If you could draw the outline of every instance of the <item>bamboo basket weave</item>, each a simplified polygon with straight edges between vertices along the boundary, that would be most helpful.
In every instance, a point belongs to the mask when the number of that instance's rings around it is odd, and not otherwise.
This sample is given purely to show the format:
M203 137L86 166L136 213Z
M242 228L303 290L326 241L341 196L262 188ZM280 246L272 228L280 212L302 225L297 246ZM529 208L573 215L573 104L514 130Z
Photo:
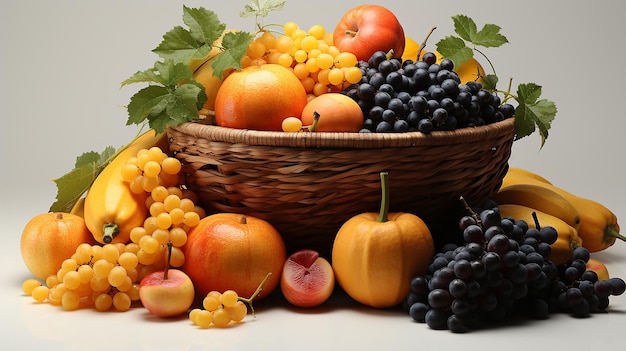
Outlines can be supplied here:
M283 237L288 251L304 248L316 249L321 252L330 252L335 234L345 221L360 212L379 212L381 196L380 171L389 172L390 192L390 211L412 212L428 222L441 219L459 204L459 195L476 205L496 193L507 170L514 134L513 118L488 125L427 134L417 132L397 133L287 133L234 129L199 123L188 123L168 129L171 150L182 163L187 186L198 193L200 204L208 213L221 212L242 213L264 219L274 225Z

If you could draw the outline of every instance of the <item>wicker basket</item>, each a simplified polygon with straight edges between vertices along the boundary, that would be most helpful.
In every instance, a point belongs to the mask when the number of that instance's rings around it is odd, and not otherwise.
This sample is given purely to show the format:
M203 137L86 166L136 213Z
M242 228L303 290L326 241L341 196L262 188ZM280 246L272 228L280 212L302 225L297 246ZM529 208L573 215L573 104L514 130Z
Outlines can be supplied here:
M409 212L419 215L428 223L442 219L460 204L458 196L462 195L474 205L488 198L496 192L506 171L514 137L514 124L511 118L504 121L484 126L444 132L434 132L428 135L417 132L399 133L286 133L233 129L198 123L187 123L168 130L171 151L182 161L187 185L199 195L200 203L209 213L218 212L242 213L264 219L274 225L284 238L289 251L307 247L329 253L335 233L345 221L358 213L379 211L381 195L379 172L389 171L391 201L389 210Z

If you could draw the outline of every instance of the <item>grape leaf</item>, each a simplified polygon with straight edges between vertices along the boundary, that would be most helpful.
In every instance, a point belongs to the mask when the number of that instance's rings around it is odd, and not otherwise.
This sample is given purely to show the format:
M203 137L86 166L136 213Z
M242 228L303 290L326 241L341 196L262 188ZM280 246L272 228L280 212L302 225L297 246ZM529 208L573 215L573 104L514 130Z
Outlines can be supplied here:
M140 90L132 96L127 108L129 116L126 124L142 124L147 120L150 127L158 133L164 132L167 127L193 121L199 118L198 112L207 100L204 91L204 87L193 79L193 75L188 65L184 63L174 63L171 59L164 62L156 62L153 68L135 73L134 75L122 82L122 86L133 83L152 83L146 87Z
M517 99L519 104L515 112L515 120L516 140L532 134L535 130L535 126L538 129L541 136L541 146L543 147L548 136L548 132L557 112L556 105L552 102L545 99L539 99L542 91L542 87L533 83L527 83L518 85L517 94Z
M478 32L476 23L470 17L463 15L456 15L452 17L454 23L455 31L463 40L470 42L476 46L491 47L498 47L508 42L508 39L504 35L500 34L500 27L494 24L485 24L482 29Z
M56 184L57 188L57 193L56 200L51 206L49 212L70 212L74 205L89 188L93 182L100 173L112 159L116 152L115 148L108 145L101 154L93 151L87 152L78 157L75 163L74 169L62 176L53 180Z
M266 17L269 13L273 11L277 11L282 9L286 1L282 0L251 0L250 3L244 6L244 10L240 12L240 17L245 18L253 16L260 17Z
M210 61L213 69L213 74L217 77L222 77L224 71L233 68L239 70L242 68L241 59L246 52L248 46L253 39L253 36L247 32L230 32L225 34L222 40L222 46L224 49L222 53Z
M176 63L187 63L194 59L202 59L206 58L211 50L213 42L219 38L227 26L220 22L217 16L213 11L202 8L190 8L183 5L183 22L188 26L188 30L181 26L177 26L163 35L163 41L152 51L165 60L172 60Z
M447 36L441 40L436 44L437 50L442 56L451 60L455 63L455 66L459 66L460 64L473 57L474 54L472 49L467 46L464 40L458 37L452 36Z

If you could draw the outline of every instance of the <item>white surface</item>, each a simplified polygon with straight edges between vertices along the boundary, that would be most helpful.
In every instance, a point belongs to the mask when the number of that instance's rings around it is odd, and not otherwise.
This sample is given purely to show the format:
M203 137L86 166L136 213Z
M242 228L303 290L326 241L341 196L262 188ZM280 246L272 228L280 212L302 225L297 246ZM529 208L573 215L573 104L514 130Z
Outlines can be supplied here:
M621 332L626 321L626 296L611 298L610 312L580 320L564 315L460 335L428 329L425 325L412 323L406 315L359 307L338 297L325 308L311 311L297 311L280 302L259 304L257 319L248 318L243 325L224 330L197 330L184 319L165 322L149 318L141 308L127 313L64 312L49 305L36 305L21 293L20 284L29 275L19 256L19 236L27 219L48 209L57 192L52 180L70 170L79 153L127 143L138 128L125 126L127 115L122 107L138 87L120 88L120 82L136 71L150 67L158 57L149 51L160 42L162 33L181 23L182 1L1 1L0 5L0 67L1 165L3 242L0 258L5 275L1 290L0 338L4 349L91 350L131 349L140 350L212 350L258 349L287 350L342 349L380 350L418 349L425 350L544 349L555 346L565 350L618 349ZM534 82L545 87L543 96L556 102L559 112L545 147L540 151L538 135L515 142L510 164L535 170L566 189L606 204L621 218L626 218L623 181L624 167L623 145L618 144L626 128L622 105L626 75L622 64L625 3L617 1L455 1L437 2L387 2L386 6L396 13L409 35L420 42L432 25L438 26L430 44L453 32L450 16L465 13L479 23L498 23L511 44L488 52L502 80L512 76L517 83ZM289 0L284 10L265 20L266 24L294 20L304 28L320 22L330 30L346 10L362 2L329 0L305 1ZM230 1L185 1L187 6L203 6L214 10L231 27L253 30L253 20L237 18L247 0ZM626 244L621 243L595 256L607 262L612 275L625 277Z

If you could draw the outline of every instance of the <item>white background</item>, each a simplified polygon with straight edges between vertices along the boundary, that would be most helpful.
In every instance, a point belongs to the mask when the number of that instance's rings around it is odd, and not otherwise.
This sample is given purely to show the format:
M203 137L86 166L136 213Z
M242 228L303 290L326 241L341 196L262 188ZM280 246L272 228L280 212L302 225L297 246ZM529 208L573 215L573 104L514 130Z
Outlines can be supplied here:
M0 115L2 119L0 142L0 183L3 187L0 213L2 217L2 260L5 277L0 298L2 309L0 341L22 348L44 347L50 350L106 349L126 345L142 350L257 349L416 349L483 348L489 345L523 349L546 348L551 344L573 350L620 346L620 329L626 322L626 297L612 298L610 313L582 320L557 315L546 321L525 323L464 335L429 330L425 325L412 323L403 315L360 308L339 298L326 309L304 312L291 309L279 303L260 311L257 319L228 330L196 330L183 319L166 323L149 319L141 312L97 314L87 311L65 313L54 307L33 305L19 290L19 284L29 275L19 256L19 235L28 218L47 211L57 192L53 180L71 169L76 156L86 151L100 151L109 145L118 147L129 141L139 128L126 125L125 105L139 86L120 87L120 82L138 70L149 68L158 57L150 51L161 41L162 34L181 23L182 5L212 8L228 27L254 31L254 19L237 16L248 0L216 1L80 1L12 0L0 2ZM439 27L430 39L431 49L440 38L453 33L451 15L466 14L479 24L492 23L500 25L510 44L486 51L502 81L512 77L515 83L533 82L543 86L543 96L557 103L558 113L546 144L541 150L538 134L515 142L510 164L536 171L567 190L604 203L621 218L626 218L623 180L625 160L622 136L626 126L624 103L625 72L623 68L626 3L618 1L457 1L431 2L377 1L395 12L408 35L420 42L433 25ZM305 1L290 0L282 11L270 15L263 23L283 23L291 19L305 28L318 23L331 30L344 12L362 2L329 0ZM625 277L626 245L620 242L597 257L606 260L613 275Z

